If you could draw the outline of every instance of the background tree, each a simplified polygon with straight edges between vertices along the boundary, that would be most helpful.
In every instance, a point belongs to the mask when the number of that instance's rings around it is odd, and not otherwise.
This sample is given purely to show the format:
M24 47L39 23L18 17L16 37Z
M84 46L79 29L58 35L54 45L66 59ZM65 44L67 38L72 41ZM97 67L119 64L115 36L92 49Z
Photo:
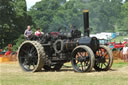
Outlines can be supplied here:
M35 5L31 8L29 12L30 16L32 16L33 22L35 22L37 27L43 28L43 29L47 31L51 22L52 22L52 19L55 14L56 13L58 8L60 7L61 3L60 1L56 0L42 0L41 2L37 2L36 5Z
M54 31L58 29L59 27L68 28L69 28L74 25L78 28L81 28L81 31L83 27L82 10L87 9L89 10L90 14L90 27L92 27L94 33L99 32L105 31L109 31L113 32L116 31L117 27L117 24L118 20L120 17L121 8L122 4L120 0L70 0L67 2L60 2L57 0L52 1L53 0L41 0L43 1L39 2L33 6L29 13L31 15L37 26L39 26L45 31ZM48 4L51 2L52 4L53 5Z
M81 27L83 23L82 14L82 10L83 4L79 1L81 0L72 0L68 2L63 4L58 10L54 16L52 21L50 25L50 31L52 31L56 30L61 27L62 28L68 29L69 31L69 29L74 27L78 28L82 28Z
M115 30L116 25L115 27L117 21L120 16L119 12L120 14L121 5L122 5L120 1L121 0L110 0L112 1L108 0L92 0L94 1L90 1L88 5L89 6L87 6L91 13L90 14L90 22L91 26L95 29L92 31L96 32L109 31L114 32Z
M0 0L0 46L1 48L5 46L9 41L10 43L10 38L13 38L11 37L10 36L16 26L16 25L12 23L16 22L14 21L16 14L16 12L12 10L14 10L14 4L13 6L14 1L13 0L7 1L9 0Z
M119 23L120 27L120 30L125 30L123 31L128 30L128 2L127 2L123 4L121 8L121 13L120 14L121 16L120 21L120 25Z
M13 44L17 43L15 41L22 33L23 35L24 30L25 30L27 25L29 24L33 24L32 23L31 19L28 19L31 17L27 15L27 11L26 2L25 0L0 0L0 48L4 48L8 44L10 43Z

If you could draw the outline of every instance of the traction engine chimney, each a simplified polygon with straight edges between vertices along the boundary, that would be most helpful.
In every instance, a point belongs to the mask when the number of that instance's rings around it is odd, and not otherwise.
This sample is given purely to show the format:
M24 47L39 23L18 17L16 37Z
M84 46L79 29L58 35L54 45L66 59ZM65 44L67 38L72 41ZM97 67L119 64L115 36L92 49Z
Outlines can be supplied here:
M83 14L84 24L84 36L88 36L89 38L89 14L88 10L83 10Z

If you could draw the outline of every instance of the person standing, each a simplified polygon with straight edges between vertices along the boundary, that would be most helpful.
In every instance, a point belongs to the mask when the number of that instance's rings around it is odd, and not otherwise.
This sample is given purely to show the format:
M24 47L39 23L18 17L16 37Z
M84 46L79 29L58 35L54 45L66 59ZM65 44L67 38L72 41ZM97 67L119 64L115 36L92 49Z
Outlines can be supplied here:
M28 28L25 30L24 35L25 39L27 39L27 41L32 34L31 26L30 25L26 27Z
M123 53L124 62L128 61L128 48L126 44L125 43L122 51Z

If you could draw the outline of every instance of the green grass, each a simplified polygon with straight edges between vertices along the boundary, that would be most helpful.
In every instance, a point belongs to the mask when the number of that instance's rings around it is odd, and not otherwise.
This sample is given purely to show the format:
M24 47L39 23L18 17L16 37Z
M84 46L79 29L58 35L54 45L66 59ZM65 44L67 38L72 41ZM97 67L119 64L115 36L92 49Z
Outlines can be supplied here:
M35 72L37 73L26 72L22 71L20 67L16 64L2 64L4 63L0 64L0 85L128 85L128 63L114 63L112 68L113 69L106 72L97 72L95 71L87 73L78 73L74 72L72 68L64 68L59 72ZM67 66L70 66L70 63L68 63Z
M128 66L128 63L120 62L118 63L113 63L112 67L115 68L120 68L126 66Z
M112 68L119 68L123 67L128 66L128 63L124 63L123 61L118 61L120 62L116 61L116 63L113 63ZM65 63L63 67L72 67L71 63Z

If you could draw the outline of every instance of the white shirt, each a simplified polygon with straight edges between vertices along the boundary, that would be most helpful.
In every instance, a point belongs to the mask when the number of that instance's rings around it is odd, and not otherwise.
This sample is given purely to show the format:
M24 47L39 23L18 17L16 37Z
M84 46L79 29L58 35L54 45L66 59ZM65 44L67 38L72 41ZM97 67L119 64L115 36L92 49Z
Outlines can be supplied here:
M123 54L127 54L128 50L128 47L123 47Z
M32 30L30 30L26 29L24 33L24 36L27 37L31 35L32 35Z

